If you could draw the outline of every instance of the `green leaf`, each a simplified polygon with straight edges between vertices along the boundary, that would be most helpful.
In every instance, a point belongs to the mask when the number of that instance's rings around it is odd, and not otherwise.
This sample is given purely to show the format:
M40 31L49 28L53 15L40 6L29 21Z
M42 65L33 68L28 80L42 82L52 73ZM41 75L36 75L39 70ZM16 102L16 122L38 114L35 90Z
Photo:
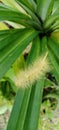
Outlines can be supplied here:
M45 81L44 87L46 88L50 86L54 86L55 85L54 82L46 78Z
M40 4L40 0L36 0L37 4L38 7L36 8L39 8ZM39 11L40 10L38 10L38 11Z
M52 13L52 11L54 6L54 2L56 1L52 0L47 13L47 17L45 18L49 18L49 15L53 14Z
M59 17L59 14L54 14L50 16L49 15L49 19L47 18L44 25L45 28L51 28L51 26L56 22L54 21L58 21Z
M56 79L58 86L59 84L59 75L55 69L54 67L52 70L52 72Z
M6 20L10 21L21 24L25 26L28 19L29 20L30 20L29 16L20 12L21 11L18 12L13 10L9 8L7 8L2 5L0 5L0 21L6 21L4 20L8 21Z
M41 54L45 55L44 54L47 52L47 37L45 35L41 40Z
M59 7L59 0L54 0L54 4L52 13L54 13Z
M30 62L30 65L32 61L33 63L32 59L36 60L34 59L38 58L40 51L40 40L38 36L33 40L33 41L31 49L29 54L28 57L27 63L29 63ZM34 48L35 48L35 49L34 50ZM28 62L28 61L29 61L29 62Z
M37 6L34 0L28 0L29 2L32 6L35 12L36 12Z
M18 129L23 130L24 123L27 110L29 102L30 95L31 91L30 86L29 88L25 90L25 92L23 100L21 107L22 108L18 110L20 110L20 114L19 112L17 123L16 128L15 130L20 130Z
M58 59L59 61L59 43L56 42L56 40L50 39L49 38L48 45L50 49L51 49Z
M20 2L18 3L21 3L21 5L23 5L32 11L34 11L36 9L36 5L34 1L35 0L24 0L26 1L22 0L16 0Z
M40 79L37 83L36 86L33 86L30 99L28 109L26 118L24 126L24 129L22 130L28 130L26 129L31 130L37 130L38 129L38 125L39 115L41 104L43 91L44 83L44 78Z
M30 86L26 89L20 89L17 94L14 105L10 118L8 123L7 130L20 130L18 129L23 130L24 123L25 121L26 113L28 106L30 96L32 88L32 86ZM28 62L28 66L30 63L30 61L34 62L33 61L35 57L35 55L36 49L37 48L34 48L35 52L34 50L33 53L30 54L30 56L27 62ZM31 57L32 60L29 60ZM33 54L33 58L32 56Z
M6 46L12 42L18 39L18 38L23 30L19 29L21 30L17 29L14 29L10 30L6 30L0 31L0 49L1 51L4 47L5 49L5 45ZM12 35L13 37L11 40ZM0 55L1 57L1 53Z
M53 72L58 83L59 85L59 73L58 69L59 71L59 66L57 62L53 53L51 50L51 49L48 48L49 56L49 58L51 62L51 64L53 68L52 67L52 72Z
M20 89L17 94L14 105L13 109L11 113L11 114L7 128L7 130L19 130L17 129L19 121L20 121L21 126L20 124L20 130L22 129L25 115L27 110L28 103L29 97L30 96L29 89L24 90L26 89L22 90L24 89ZM22 119L22 117L23 117L23 118ZM21 119L19 119L19 118L20 118Z
M46 99L52 98L58 100L59 96L59 93L50 93L48 94L43 98Z
M52 3L52 0L37 0L37 2L38 8L37 6L38 13L42 20L44 21L45 20L49 9Z
M8 6L8 8L12 8L13 10L20 11L22 10L23 13L25 11L23 10L22 9L17 3L15 0L10 1L12 0L1 0L1 3L2 1L4 5Z
M36 84L32 86L32 89L29 102L27 113L25 121L23 130L27 130L25 129L32 130L30 129L37 130L38 129L38 125L39 115L42 98L42 95L44 83L44 79L42 78L41 80L36 83ZM28 57L28 60L31 62L29 63L33 62L33 59L35 59L39 56L40 50L40 41L39 37L38 37L34 39L33 42L32 47L30 53ZM32 57L32 62L31 60Z
M16 75L17 76L21 70L25 68L25 61L23 53L21 56L20 54L20 58L19 56L13 65L13 68L14 72Z
M18 90L16 86L12 80L12 78L10 79L9 77L8 79L6 75L4 79L8 82L9 82L10 86L14 93L17 93Z
M32 17L32 19L36 21L36 22L39 26L40 28L40 22L38 18L34 12L36 11L33 11L33 7L30 7L33 5L29 3L31 2L29 1L25 0L27 1L22 0L18 0L20 5L26 12L27 13Z
M59 29L59 18L58 21L57 19L55 23L51 25L51 28L54 32L58 27Z
M2 77L7 71L13 63L17 58L19 55L20 57L20 55L24 50L27 46L33 39L33 38L39 33L32 29L22 29L22 31L18 30L18 33L20 33L16 35L19 36L15 39L14 37L14 39L12 38L11 40L9 39L10 35L8 38L6 42L5 44L4 42L4 47L6 43L7 44L8 44L5 48L0 51L0 78L2 78Z

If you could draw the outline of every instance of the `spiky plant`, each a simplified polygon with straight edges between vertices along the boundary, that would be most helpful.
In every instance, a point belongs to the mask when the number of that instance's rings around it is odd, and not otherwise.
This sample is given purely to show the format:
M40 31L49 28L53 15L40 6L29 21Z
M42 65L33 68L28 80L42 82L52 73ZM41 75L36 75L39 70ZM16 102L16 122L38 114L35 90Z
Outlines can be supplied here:
M56 79L58 84L59 84L59 63L58 65L59 59L59 45L57 40L54 35L55 35L57 32L59 37L59 0L2 0L0 1L4 3L2 4L0 4L0 21L4 22L7 26L11 25L11 29L0 31L0 79L2 78L9 69L11 66L20 55L31 42L32 42L31 50L30 51L27 58L26 64L26 68L28 68L29 65L29 69L27 69L23 71L23 73L25 76L23 74L23 77L28 83L28 78L30 83L25 85L28 85L28 88L23 89L23 87L21 87L17 94L15 101L15 102L10 118L7 128L7 130L38 130L38 126L39 112L41 104L43 88L46 80L45 73L48 71L46 65L47 62L44 61L45 64L41 66L44 67L43 76L42 74L37 76L37 74L39 74L40 69L35 69L34 73L32 73L33 75L31 76L31 69L33 69L32 72L34 71L33 67L36 68L38 67L36 62L36 64L35 64L35 60L40 57L43 56L44 59L49 61L51 65L51 70ZM31 81L34 75L35 72L36 74L36 80L34 77L35 83L33 80L31 84ZM32 63L35 65L30 66L31 63ZM18 77L18 81L19 79L21 77ZM42 76L39 78L37 77ZM26 73L27 73L27 75L25 74ZM28 74L27 71L28 70Z

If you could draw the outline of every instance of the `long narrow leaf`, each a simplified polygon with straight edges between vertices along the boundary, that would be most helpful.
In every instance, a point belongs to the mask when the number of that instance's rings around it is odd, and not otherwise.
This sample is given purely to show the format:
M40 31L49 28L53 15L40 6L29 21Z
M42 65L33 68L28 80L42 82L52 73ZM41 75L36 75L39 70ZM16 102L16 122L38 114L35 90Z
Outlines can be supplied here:
M59 73L58 69L59 71L59 66L55 58L53 53L52 53L51 49L48 48L49 54L49 58L53 67L52 69L54 69L52 71L54 74L59 85Z
M21 117L20 113L21 114L22 107L23 105L23 103L25 108L26 107L24 103L25 103L27 100L28 102L28 99L29 95L27 94L29 94L27 89L26 92L24 88L24 90L22 89L20 89L17 94L14 105L11 115L9 121L7 128L7 130L17 130L17 128L16 128L19 120L18 120L20 115L20 117ZM26 110L25 109L25 111L26 111ZM22 120L23 119L21 119L21 120ZM21 128L21 127L20 126L20 128Z
M58 21L59 17L59 14L54 14L50 16L49 15L49 19L46 19L45 26L44 24L45 28L46 28L50 27L49 28L56 22L54 21Z
M39 113L42 99L43 85L44 87L43 83L44 85L44 79L41 79L41 80L37 82L38 83L32 86L31 96L30 94L30 99L29 103L26 117L23 130L27 130L25 129L32 130L30 129L37 130L38 129L38 125ZM32 47L30 52L32 55L32 59L34 57L35 60L39 55L40 53L40 40L38 37L34 39ZM28 57L30 61L31 64L30 56L31 58L31 56L30 54L29 57Z
M53 52L56 56L58 59L59 61L59 43L58 43L52 39L49 39L48 44L48 45Z
M40 22L38 18L33 11L29 8L28 9L29 4L31 6L27 0L26 1L22 0L18 0L20 5L32 18L33 19L40 25ZM33 7L32 8L33 10Z
M19 6L15 0L1 0L1 3L2 1L4 5L8 6L8 8L11 8L16 11L20 11L24 13L24 10Z
M30 95L32 90L32 86L29 86L29 88L22 90L24 89L20 89L18 93L17 94L14 105L10 118L7 128L7 130L11 130L9 129L14 130L20 130L18 129L23 130L25 118L26 117L26 113L28 106ZM32 63L35 57L35 53L36 49L37 48L34 48L35 50L34 52L30 54L30 56L27 62L28 62L28 66L30 63L30 61L32 61ZM30 58L33 60L29 60ZM33 54L33 58L32 56ZM20 101L20 105L19 103ZM18 106L19 104L19 108Z
M22 0L16 0L20 2L18 3L22 3L20 4L25 5L25 7L29 8L32 12L34 9L35 2L32 0L24 0L26 1ZM33 4L34 2L34 6Z
M42 0L37 0L38 6L38 10L37 8L38 12L39 15L43 21L45 20L50 6L52 2L52 0L44 0L40 1Z
M29 55L28 54L27 65L30 61L30 65L32 61L33 63L32 59L36 60L34 59L38 58L40 51L40 40L38 36L33 40L33 41L31 49Z
M2 5L0 5L0 21L5 21L6 20L10 21L24 25L26 25L25 21L30 20L30 19L27 15L20 12L21 11L18 12L11 9L6 8ZM24 19L25 19L25 20L24 21Z
M47 38L48 37L44 36L41 41L41 54L43 54L44 55L47 51Z
M17 58L24 50L31 41L31 40L39 33L34 30L30 29L25 29L25 31L24 29L20 35L19 33L18 40L17 38L15 42L15 38L13 42L11 38L11 42L10 40L11 43L7 44L9 45L7 46L2 50L0 52L0 58L1 56L0 61L0 78L2 78L2 77L10 67L12 64Z
M33 86L33 90L32 91L30 100L29 104L26 118L24 126L24 129L22 130L28 130L26 129L31 130L38 130L38 125L39 115L41 104L43 91L44 83L44 78L42 78L41 80L40 78L40 82L39 80L36 86Z

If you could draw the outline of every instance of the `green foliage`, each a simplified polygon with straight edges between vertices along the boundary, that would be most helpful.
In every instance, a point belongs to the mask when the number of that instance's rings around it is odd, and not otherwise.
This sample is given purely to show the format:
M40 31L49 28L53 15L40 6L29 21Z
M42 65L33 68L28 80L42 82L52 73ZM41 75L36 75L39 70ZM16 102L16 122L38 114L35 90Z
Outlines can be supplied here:
M39 120L39 129L43 130L44 129L44 130L50 130L50 129L58 130L59 127L59 118L56 119L55 114L56 113L55 110L54 111L52 110L50 101L48 100L47 101L44 101L44 103L41 105L41 114L40 114L40 120ZM43 111L45 111L45 113ZM55 120L56 119L56 120Z
M47 60L48 58L48 62L46 62L50 65L50 69L49 71L49 67L47 71L47 66L44 67L45 71L41 73L44 73L44 76L42 76L38 79L37 77L36 82L35 82L27 86L26 90L25 88L22 88L23 86L18 90L14 105L10 118L7 128L7 130L32 130L38 130L38 124L39 114L42 98L43 88L45 85L45 81L47 81L46 74L47 72L51 71L55 77L58 85L59 83L59 44L57 41L57 39L55 40L52 34L55 32L59 32L59 5L59 1L51 0L13 0L13 2L10 1L5 3L5 1L1 0L5 4L0 4L0 21L4 22L9 28L11 23L12 30L10 27L8 30L0 30L0 79L4 78L2 77L6 77L10 78L8 74L8 76L5 75L6 73L10 68L11 66L14 70L13 64L17 59L19 56L23 55L23 53L27 46L31 43L32 43L31 49L25 62L25 66L26 70L32 63L36 64L35 63L34 61L38 58L43 57L42 60ZM15 26L17 24L18 28L16 28L13 26L13 22ZM17 76L13 77L15 78L13 81L17 78ZM15 81L13 85L11 86L15 85L15 83ZM13 87L15 91L15 86ZM47 83L50 84L50 82ZM18 26L21 25L23 26ZM16 5L15 3L16 1ZM57 5L57 9L56 7ZM45 54L45 58L44 56Z
M29 32L27 29L21 29L23 30L16 29L14 34L14 30L13 28L12 32L9 31L11 30L6 31L6 33L5 31L1 31L1 35L2 35L4 36L1 36L1 38L6 35L4 35L4 34L8 35L7 34L8 31L9 34L8 37L4 39L2 39L1 43L0 41L1 44L0 45L2 47L0 47L2 51L0 51L0 58L1 56L0 61L0 78L5 74L6 70L8 70L9 69L11 65L22 52L33 38L36 34L37 36L37 32L33 31L35 30L30 30L29 28ZM11 36L13 35L13 37L11 40ZM10 33L11 33L12 33L11 35ZM6 43L5 41L6 39ZM3 42L4 40L4 44ZM12 41L12 45L11 43Z

